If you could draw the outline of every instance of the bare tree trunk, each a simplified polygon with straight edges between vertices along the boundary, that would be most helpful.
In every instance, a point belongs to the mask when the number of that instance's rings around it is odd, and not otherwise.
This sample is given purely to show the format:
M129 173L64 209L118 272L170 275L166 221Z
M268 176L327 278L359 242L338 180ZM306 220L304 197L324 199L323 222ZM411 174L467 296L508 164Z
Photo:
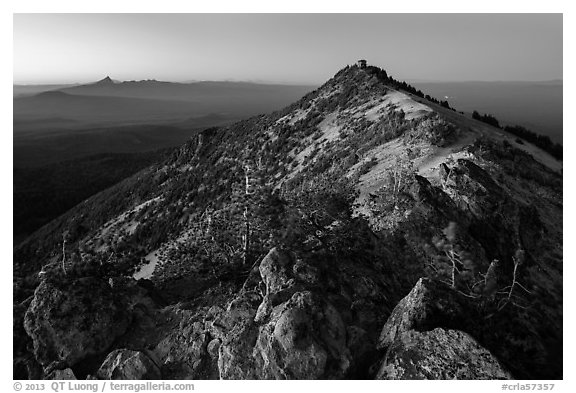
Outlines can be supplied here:
M516 284L516 276L518 264L515 260L513 275L513 281L508 294L508 298L510 301L513 291L514 287Z
M393 175L393 186L392 195L394 207L396 207L396 195L397 189L398 175L397 166L394 170Z
M66 249L66 240L64 237L63 241L62 250L62 268L65 275L67 275L67 272L65 267Z
M454 288L455 288L455 278L456 266L456 262L454 252L452 249L448 252L449 258L452 264L451 275L451 287Z
M248 217L248 208L246 207L244 212L245 226L245 231L243 249L243 260L244 266L248 264L249 251L250 243L250 223Z
M456 269L455 262L456 261L452 260L452 278L451 276L452 284L452 288L455 288L455 271Z
M245 230L243 246L243 260L244 266L248 264L249 253L250 241L250 223L249 216L248 199L250 195L250 186L249 171L249 167L246 165L244 169L245 175L245 195L246 197L244 213L243 212Z
M206 234L207 236L210 232L211 230L212 218L213 217L209 214L208 213L207 220Z

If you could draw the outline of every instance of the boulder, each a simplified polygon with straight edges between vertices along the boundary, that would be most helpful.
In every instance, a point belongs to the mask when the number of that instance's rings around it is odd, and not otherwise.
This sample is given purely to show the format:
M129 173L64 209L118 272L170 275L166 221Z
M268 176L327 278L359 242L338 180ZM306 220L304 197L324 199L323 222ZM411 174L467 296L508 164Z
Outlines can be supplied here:
M213 339L208 343L207 347L207 351L208 355L205 359L205 365L204 369L206 370L206 379L220 379L219 371L218 368L219 350L221 343L219 339Z
M48 380L75 380L77 379L73 371L69 368L65 368L67 369L59 370L55 370L49 374L46 378Z
M300 261L295 261L292 255L288 252L274 247L265 257L260 264L259 269L261 277L265 287L265 296L261 306L258 311L257 320L260 322L264 320L275 306L286 301L296 292L302 288L299 282L301 279L308 280L314 280L314 269Z
M382 311L384 307L381 279L370 270L357 264L346 265L326 262L329 268L319 263L296 258L292 253L276 248L268 253L259 266L260 286L253 283L248 287L264 288L264 296L258 307L245 299L251 291L243 291L230 303L229 310L233 309L232 305L241 305L248 310L241 314L243 318L234 318L234 324L218 322L218 326L226 325L225 334L212 334L221 340L218 359L219 376L223 379L312 379L368 377L367 369L375 360L377 331L373 330L382 326ZM219 321L231 318L224 314L214 319L213 326Z
M257 369L255 360L252 354L258 335L258 329L256 324L252 321L246 321L233 327L224 338L219 348L218 359L218 371L221 379L243 380L250 379L260 379L260 370Z
M503 188L495 182L491 175L470 160L464 159L458 159L456 165L449 169L450 177L446 176L443 182L443 188L454 201L458 207L464 211L468 211L476 218L491 217L495 211L503 209L504 205L508 203L510 198Z
M382 329L377 347L386 354L378 367L376 379L512 379L511 375L490 351L482 346L469 333L478 334L477 324L483 319L478 315L476 308L470 300L443 283L421 278L409 294L398 303Z
M260 264L259 267L260 274L266 286L266 292L269 294L277 293L289 286L293 283L293 264L291 255L277 248L273 248L265 257Z
M125 349L119 349L110 353L103 362L97 373L98 379L119 380L154 380L161 379L161 375L159 367L154 363L150 357L142 352Z
M413 179L407 186L407 194L415 201L419 211L427 217L430 223L434 225L441 218L457 219L459 221L463 221L467 218L459 213L456 205L449 195L440 188L432 185L428 179L419 175L414 175ZM445 169L441 165L440 170L440 176L447 176L447 173L442 173L448 169Z
M219 310L218 314L215 314L211 320L206 321L206 327L210 334L217 338L222 339L234 327L247 321L252 321L257 313L257 309L262 299L261 295L253 291L241 291L238 296L231 301L226 310Z
M349 363L346 345L346 328L337 310L327 302L304 288L312 286L318 282L319 272L316 268L294 258L289 252L274 247L265 257L260 264L258 269L264 296L259 304L254 305L255 296L250 296L251 291L242 291L237 298L230 303L228 312L215 320L220 325L226 325L228 331L226 335L215 336L223 340L219 348L218 365L220 377L224 379L307 379L320 378L327 373L327 363L331 367L343 361L340 372L341 376ZM242 313L234 312L237 316L231 320L230 311L242 308Z
M502 379L512 379L511 375L490 352L481 346L469 335L460 331L438 328L425 332L409 331L401 333L389 348L385 358L377 374L376 379L413 379L444 380L463 379L467 380Z
M34 354L39 363L45 367L54 362L72 366L89 356L103 354L108 350L116 338L125 332L129 324L129 316L123 304L113 292L106 281L95 278L82 278L70 282L66 285L59 285L43 280L37 288L33 299L25 315L24 326L27 333L32 339Z
M157 363L161 366L162 374L165 379L207 379L210 373L204 368L210 360L207 350L207 346L211 339L209 332L206 329L206 324L202 322L200 316L188 310L182 310L175 308L171 310L171 315L174 320L172 327L157 344L154 349L154 354L158 359Z
M272 311L268 321L261 326L251 323L232 331L220 347L219 365L220 375L222 379L302 379L343 378L350 368L351 358L349 350L346 344L347 334L346 327L337 310L322 298L308 291L295 293L289 300L275 307Z
M321 281L321 275L318 268L306 263L299 259L297 259L294 263L292 268L292 272L295 278L299 281L303 283L311 286L318 285Z
M221 343L219 339L214 339L209 342L207 347L207 351L211 359L217 359L218 357L218 351Z
M394 309L382 329L378 342L378 349L387 349L400 334L412 330L429 330L439 326L459 328L466 324L469 315L474 313L467 300L444 284L435 282L429 279L421 278L416 284L408 295L401 300Z
M289 301L274 309L269 322L264 326L260 330L254 353L263 378L284 379L304 379L343 378L350 366L351 358L346 343L347 334L345 325L338 311L330 304L320 297L308 291L295 293Z

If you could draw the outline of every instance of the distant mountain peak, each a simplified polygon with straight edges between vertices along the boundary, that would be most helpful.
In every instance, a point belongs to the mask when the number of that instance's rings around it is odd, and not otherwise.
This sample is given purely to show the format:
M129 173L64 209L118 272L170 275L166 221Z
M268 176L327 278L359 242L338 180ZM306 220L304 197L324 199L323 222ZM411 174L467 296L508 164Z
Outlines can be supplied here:
M52 98L61 97L66 97L70 95L60 90L52 90L48 91L42 92L36 95L38 97L54 97Z
M98 85L111 85L115 83L109 76L106 76L106 77L99 81L94 84Z

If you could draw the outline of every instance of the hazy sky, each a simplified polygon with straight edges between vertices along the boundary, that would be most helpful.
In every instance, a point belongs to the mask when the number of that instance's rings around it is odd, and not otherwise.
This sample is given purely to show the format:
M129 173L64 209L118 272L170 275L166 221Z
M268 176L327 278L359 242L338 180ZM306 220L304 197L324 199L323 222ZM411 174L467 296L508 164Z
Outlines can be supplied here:
M42 83L85 82L100 79L107 75L119 80L152 79L176 81L199 80L251 80L273 82L319 84L334 75L340 68L361 58L385 69L396 78L410 80L456 81L469 80L546 80L562 78L562 14L15 14L14 19L14 83Z

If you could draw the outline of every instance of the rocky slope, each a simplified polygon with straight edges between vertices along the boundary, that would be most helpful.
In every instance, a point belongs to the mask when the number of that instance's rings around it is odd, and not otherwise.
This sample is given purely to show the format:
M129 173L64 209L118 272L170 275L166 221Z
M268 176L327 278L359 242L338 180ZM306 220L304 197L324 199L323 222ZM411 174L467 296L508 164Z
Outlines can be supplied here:
M283 110L223 128L206 130L175 152L171 158L94 197L47 225L15 251L14 272L14 374L19 378L207 379L332 379L336 378L431 379L562 378L562 163L517 138L409 92L377 67L345 67L324 85Z

